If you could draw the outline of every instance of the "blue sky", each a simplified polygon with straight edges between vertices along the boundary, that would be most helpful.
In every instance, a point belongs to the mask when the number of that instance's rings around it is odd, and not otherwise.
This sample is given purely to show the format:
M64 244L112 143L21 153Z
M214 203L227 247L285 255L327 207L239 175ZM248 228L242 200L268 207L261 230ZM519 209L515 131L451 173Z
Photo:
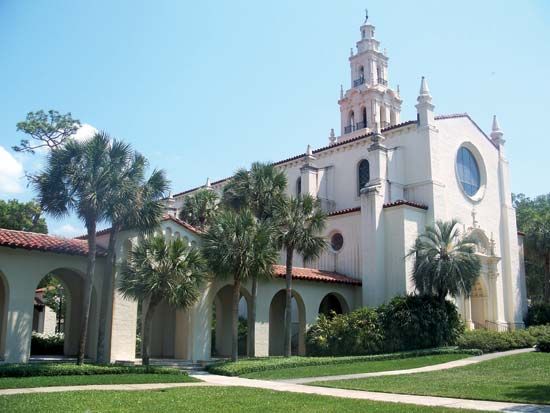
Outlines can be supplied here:
M550 2L540 1L354 1L237 1L225 2L144 1L0 0L0 198L26 200L34 196L20 177L21 171L40 167L40 156L18 156L9 149L21 139L14 126L30 111L47 108L71 113L85 123L128 141L149 158L152 166L165 168L176 192L233 174L234 170L256 160L274 161L304 152L308 143L317 148L327 144L330 127L339 128L339 84L349 85L349 50L358 39L365 7L369 8L370 21L377 27L376 36L388 51L390 85L400 85L403 100L402 120L414 119L420 76L427 76L437 113L468 112L484 130L489 130L492 114L497 114L506 139L506 154L511 163L512 191L533 195L550 192L550 138L547 131L550 64ZM82 231L82 226L74 217L60 221L48 219L50 232L69 236Z

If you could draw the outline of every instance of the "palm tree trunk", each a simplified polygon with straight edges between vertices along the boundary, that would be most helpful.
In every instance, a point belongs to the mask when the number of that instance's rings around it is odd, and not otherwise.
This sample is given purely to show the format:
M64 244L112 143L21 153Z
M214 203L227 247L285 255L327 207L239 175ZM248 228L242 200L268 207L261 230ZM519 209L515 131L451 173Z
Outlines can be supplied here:
M114 277L116 262L116 257L115 248L120 226L113 224L110 234L107 255L107 265L105 269L103 278L101 299L99 321L98 337L97 358L99 363L107 363L106 346L107 316L107 311L110 303L113 304L114 284Z
M240 297L240 280L237 276L234 280L233 290L232 305L232 354L231 358L233 362L238 360L238 309Z
M256 311L257 293L258 285L258 281L257 276L254 276L252 280L252 285L251 294L252 296L250 306L248 313L248 357L255 357L255 331Z
M292 278L293 256L293 248L287 248L286 255L286 293L284 329L284 356L289 357L291 356L292 322L292 310L291 306L292 294Z
M147 309L144 320L142 336L142 365L149 366L150 358L151 335L152 323L154 312L158 303L157 301L150 300Z
M87 220L86 224L88 235L88 259L86 277L84 281L84 285L80 331L80 337L78 354L77 359L77 364L81 366L84 362L86 348L88 329L90 311L90 307L92 291L92 282L95 271L96 251L96 222L93 218Z

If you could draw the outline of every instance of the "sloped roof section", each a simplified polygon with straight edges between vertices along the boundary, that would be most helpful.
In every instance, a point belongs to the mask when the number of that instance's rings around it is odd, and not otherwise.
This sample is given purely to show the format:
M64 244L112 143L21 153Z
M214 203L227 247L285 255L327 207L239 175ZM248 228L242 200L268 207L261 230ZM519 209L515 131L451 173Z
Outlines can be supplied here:
M88 248L87 241L78 239L70 239L44 234L22 231L4 229L0 229L0 246L23 249L64 254L86 256L88 253ZM97 256L106 256L106 251L98 246L97 249Z
M311 268L293 267L292 278L296 280L314 281L319 282L330 283L345 284L358 286L362 286L362 281L351 277L334 272L325 271ZM274 265L274 272L276 277L281 278L285 278L286 272L286 267L283 265Z

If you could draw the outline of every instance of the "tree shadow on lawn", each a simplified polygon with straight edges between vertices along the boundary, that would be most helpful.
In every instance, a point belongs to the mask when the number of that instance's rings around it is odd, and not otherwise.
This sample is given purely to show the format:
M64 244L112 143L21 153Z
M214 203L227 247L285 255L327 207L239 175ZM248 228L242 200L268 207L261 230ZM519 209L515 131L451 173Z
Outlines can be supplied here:
M515 399L528 401L530 403L546 404L550 404L550 384L546 385L542 385L528 385L518 386L514 388L514 390L505 393L506 396ZM549 409L550 412L550 405Z

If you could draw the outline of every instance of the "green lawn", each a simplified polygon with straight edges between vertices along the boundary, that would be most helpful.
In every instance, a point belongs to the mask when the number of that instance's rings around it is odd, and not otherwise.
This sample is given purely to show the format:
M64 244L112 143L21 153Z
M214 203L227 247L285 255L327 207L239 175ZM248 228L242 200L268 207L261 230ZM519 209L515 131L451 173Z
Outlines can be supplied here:
M100 375L78 375L56 376L15 377L0 378L0 389L15 388L21 388L55 386L82 385L97 384L124 384L147 383L162 383L185 382L195 382L196 380L184 374L104 374Z
M550 404L550 353L528 353L504 357L468 366L435 372L406 375L335 381L318 382L311 384L340 388L409 394L441 396L487 400Z
M438 355L420 356L401 359L396 359L376 361L360 361L351 363L327 365L298 367L263 371L245 374L241 377L259 379L285 379L335 375L361 373L395 370L408 369L447 362L471 356L466 354L440 354Z
M190 387L157 391L135 392L121 391L117 392L107 391L98 391L0 396L0 411L13 413L20 412L58 412L62 411L79 412L163 412L263 412L358 412L397 413L401 412L420 413L434 413L438 412L453 413L461 412L456 409L421 407L403 404L383 403L360 400L336 398L324 396L270 391L266 390L234 387Z

